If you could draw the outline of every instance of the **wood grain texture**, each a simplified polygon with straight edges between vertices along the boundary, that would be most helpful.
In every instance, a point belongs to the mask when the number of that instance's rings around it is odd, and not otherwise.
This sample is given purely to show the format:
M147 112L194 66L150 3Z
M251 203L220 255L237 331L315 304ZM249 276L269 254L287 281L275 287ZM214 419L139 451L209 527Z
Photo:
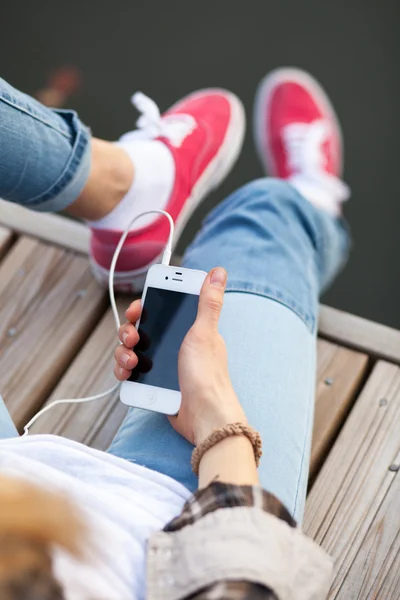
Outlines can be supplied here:
M400 527L400 500L399 491L400 471L391 471L389 467L400 463L400 369L393 364L378 362L344 426L317 479L308 498L303 529L320 544L335 560L335 574L330 597L341 600L375 598L386 600L398 600L399 570L393 571L398 562Z
M46 213L34 212L23 207L0 199L0 223L9 229L25 235L34 237L42 240L86 255L88 254L90 231L88 227L82 223L59 215Z
M320 309L319 326L319 334L323 337L334 342L362 351L378 359L383 359L400 365L400 331L333 308L321 305Z
M378 511L373 520L357 554L349 572L340 589L340 598L348 598L357 597L369 600L383 599L398 600L400 596L400 571L399 567L400 553L400 476L393 475L393 481ZM395 460L399 464L400 456Z
M106 304L105 293L93 279L87 259L53 246L49 246L30 238L20 238L0 264L0 371L1 391L17 427L21 427L42 404L91 332L99 318L104 312Z
M119 401L119 391L112 395L101 400L83 404L58 405L41 417L31 428L31 433L55 433L100 449L107 448L124 417L128 408ZM92 395L111 388L117 382L112 374L114 364L113 357L114 350L118 343L113 315L110 308L98 324L95 330L58 385L49 399L46 403L63 398L74 398ZM124 298L118 302L121 321L128 304L128 300Z
M353 403L358 389L366 372L368 364L368 356L328 342L324 340L318 340L318 359L315 413L310 468L310 480L312 481L329 450Z

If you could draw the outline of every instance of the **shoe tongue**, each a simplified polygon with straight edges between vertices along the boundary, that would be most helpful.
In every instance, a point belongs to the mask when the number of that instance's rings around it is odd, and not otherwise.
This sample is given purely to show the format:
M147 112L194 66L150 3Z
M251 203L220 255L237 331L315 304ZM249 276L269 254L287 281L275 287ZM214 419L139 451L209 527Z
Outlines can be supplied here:
M197 126L196 120L191 115L185 114L170 114L162 117L158 107L154 101L146 96L142 92L138 92L132 96L131 101L141 114L137 122L137 130L127 133L119 139L122 141L149 140L159 138L165 138L173 147L180 147L187 136L190 135Z

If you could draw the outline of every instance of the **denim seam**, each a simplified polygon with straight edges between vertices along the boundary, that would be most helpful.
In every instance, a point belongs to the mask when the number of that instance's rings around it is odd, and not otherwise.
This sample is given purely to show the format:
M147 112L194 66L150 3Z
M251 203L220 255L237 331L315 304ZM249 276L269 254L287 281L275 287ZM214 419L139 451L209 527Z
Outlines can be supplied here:
M77 132L75 143L71 151L71 155L63 171L55 183L43 193L33 198L30 198L26 203L26 208L32 208L32 205L37 205L52 199L56 197L62 190L66 188L73 179L79 167L80 163L88 144L89 138L87 130L82 125Z
M283 305L293 311L297 316L301 318L312 334L314 333L315 325L315 319L309 314L298 306L296 302L289 297L279 292L275 292L269 288L259 289L252 286L248 288L241 285L236 285L232 284L226 289L226 293L233 292L247 293L265 297L275 301Z
M301 460L300 463L300 467L298 480L296 488L296 492L295 499L292 516L293 518L296 513L297 505L298 503L299 491L302 473L306 451L307 441L307 435L304 436L304 441ZM315 402L313 388L310 391L310 397L308 405L307 413L306 428L306 432L307 434L310 421L310 417L314 414L314 408Z
M47 126L62 135L67 139L70 140L72 136L67 132L63 131L49 122L44 119L35 113L28 110L13 101L8 99L3 95L0 98L0 100L7 104L13 108L33 118L39 122Z

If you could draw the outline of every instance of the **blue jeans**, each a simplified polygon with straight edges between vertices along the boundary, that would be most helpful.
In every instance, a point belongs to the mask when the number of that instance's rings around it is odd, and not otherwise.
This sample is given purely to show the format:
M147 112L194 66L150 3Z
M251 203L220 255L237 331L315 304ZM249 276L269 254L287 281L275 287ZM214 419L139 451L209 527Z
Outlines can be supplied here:
M78 196L84 186L89 174L91 158L90 134L88 129L82 124L74 111L48 109L32 98L15 89L0 77L0 198L23 205L34 210L52 212L64 210Z
M236 391L251 424L256 427L262 436L264 448L259 471L262 485L279 498L298 521L302 519L307 486L315 391L316 355L316 334L319 293L328 286L345 262L349 244L347 229L343 222L314 207L290 185L280 180L264 178L250 183L237 191L222 203L209 215L196 238L185 253L183 266L206 270L218 265L224 266L230 275L219 327L228 347L230 374ZM181 482L193 492L198 482L190 467L191 445L174 432L165 416L131 408L108 452L166 474ZM56 156L61 134L47 136L47 128L64 119L64 115L41 107L44 117L39 121L33 116L34 147L48 144L48 153ZM54 179L61 169L68 180L68 165L75 169L76 139L85 130L74 115L76 131L69 139L69 155L63 155L58 167L54 166ZM54 187L54 195L45 197L46 210L62 208L76 198L68 182L63 189ZM21 132L10 141L0 132L0 140L8 149L7 156L0 156L0 172L11 168L16 141L25 135ZM0 405L0 438L18 435L5 409ZM5 198L39 209L42 205L29 201L29 181L21 192ZM37 189L36 175L32 171L32 188ZM78 164L77 170L70 180L83 171ZM1 123L4 103L0 103ZM8 118L13 118L7 104ZM59 122L55 130L62 130Z

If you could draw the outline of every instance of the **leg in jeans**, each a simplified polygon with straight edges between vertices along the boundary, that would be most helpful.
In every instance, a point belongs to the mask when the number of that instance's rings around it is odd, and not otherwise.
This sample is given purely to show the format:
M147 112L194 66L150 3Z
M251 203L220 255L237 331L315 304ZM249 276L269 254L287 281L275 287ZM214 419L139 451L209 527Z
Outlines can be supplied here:
M219 264L228 270L228 284L219 328L227 344L232 381L250 423L257 428L263 438L264 450L259 471L262 485L282 501L299 522L302 518L307 485L315 390L316 331L319 294L332 280L345 261L348 245L348 235L342 221L315 207L302 197L291 185L279 180L261 179L240 189L212 212L183 259L185 267L207 270ZM197 481L190 468L191 445L175 433L164 416L132 408L113 442L110 452L167 474L180 481L192 491L196 489Z
M0 173L0 197L38 211L58 211L67 207L82 191L90 172L90 136L87 128L82 125L75 112L62 110L57 111L48 109L32 98L15 89L0 78L0 142L1 146Z
M70 110L55 110L44 106L31 97L15 89L0 77L0 198L37 211L55 212L63 210L77 217L90 220L101 219L116 207L132 185L133 165L127 154L114 143L92 138L89 130L80 120L75 112Z

